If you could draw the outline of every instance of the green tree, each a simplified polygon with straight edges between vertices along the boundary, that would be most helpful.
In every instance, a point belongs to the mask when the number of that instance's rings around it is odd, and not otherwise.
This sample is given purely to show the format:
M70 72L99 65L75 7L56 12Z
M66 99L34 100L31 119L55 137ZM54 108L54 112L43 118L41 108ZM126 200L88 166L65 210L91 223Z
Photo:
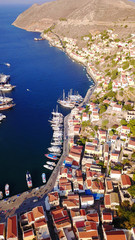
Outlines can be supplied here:
M95 133L93 132L91 132L91 136L94 137L95 137Z
M125 119L122 119L120 122L121 125L123 125L127 126L128 123L127 122Z
M90 121L89 120L87 121L83 121L82 123L82 127L86 127L90 126Z
M84 112L88 112L89 110L89 106L87 104L86 107L84 111Z
M110 130L109 133L110 136L113 136L114 133L113 130Z
M108 90L112 90L112 81L110 81L108 85Z
M134 152L131 157L133 158L131 159L135 159L135 152Z
M100 114L104 113L107 109L105 105L101 105L100 108Z
M127 189L129 193L130 193L132 197L135 197L135 185L133 185Z
M98 125L95 125L94 128L95 131L98 131Z
M122 66L123 70L127 69L128 67L129 69L129 62L127 61L125 62L124 62Z
M112 80L116 79L118 75L118 70L116 69L112 71L111 76Z
M128 125L130 128L130 130L134 137L135 135L135 119L131 119Z
M123 111L124 110L132 111L133 109L134 108L130 105L124 105L123 107Z
M133 175L133 181L135 181L135 172Z
M102 121L102 126L103 128L106 127L109 122L109 121L110 120L106 119Z

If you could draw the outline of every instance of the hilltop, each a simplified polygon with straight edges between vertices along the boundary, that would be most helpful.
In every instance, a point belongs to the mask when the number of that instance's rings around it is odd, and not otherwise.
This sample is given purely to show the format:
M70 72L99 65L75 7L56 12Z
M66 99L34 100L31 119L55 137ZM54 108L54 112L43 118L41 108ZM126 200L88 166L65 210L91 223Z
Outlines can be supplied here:
M86 0L57 0L52 2L48 2L41 5L35 4L18 16L13 25L29 31L37 31L41 32L50 27L56 25L54 30L58 35L64 36L78 38L90 32L94 34L108 28L113 28L123 36L134 32L135 26L135 3L131 2L127 0Z

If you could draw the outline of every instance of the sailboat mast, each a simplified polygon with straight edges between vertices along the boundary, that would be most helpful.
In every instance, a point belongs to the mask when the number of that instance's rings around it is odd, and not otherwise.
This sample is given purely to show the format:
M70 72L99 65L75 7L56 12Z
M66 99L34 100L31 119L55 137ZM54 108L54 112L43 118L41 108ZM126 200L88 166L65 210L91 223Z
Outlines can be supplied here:
M65 92L63 88L63 100L65 100Z

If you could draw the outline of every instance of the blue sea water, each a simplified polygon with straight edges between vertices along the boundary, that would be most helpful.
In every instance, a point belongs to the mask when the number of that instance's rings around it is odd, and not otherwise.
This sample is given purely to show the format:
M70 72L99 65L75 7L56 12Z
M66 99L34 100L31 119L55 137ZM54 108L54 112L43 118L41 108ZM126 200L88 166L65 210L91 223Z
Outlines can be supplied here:
M50 47L47 41L41 41L35 42L33 37L39 37L39 33L28 32L17 28L11 25L18 15L29 6L24 5L14 6L0 6L0 63L9 62L12 66L9 68L1 64L0 65L0 73L11 74L11 84L16 86L15 90L7 95L13 98L16 105L13 109L3 112L7 117L0 126L0 190L4 190L4 186L7 182L10 186L10 191L11 195L25 191L27 188L25 177L26 171L29 170L32 176L33 184L34 187L38 186L42 184L41 173L46 172L48 180L51 172L42 167L46 160L44 156L50 144L52 133L48 120L51 115L51 112L56 106L57 99L62 95L63 88L67 92L71 88L79 92L84 97L90 83L82 66L76 63L71 61L65 53L54 47ZM65 114L69 111L59 108Z

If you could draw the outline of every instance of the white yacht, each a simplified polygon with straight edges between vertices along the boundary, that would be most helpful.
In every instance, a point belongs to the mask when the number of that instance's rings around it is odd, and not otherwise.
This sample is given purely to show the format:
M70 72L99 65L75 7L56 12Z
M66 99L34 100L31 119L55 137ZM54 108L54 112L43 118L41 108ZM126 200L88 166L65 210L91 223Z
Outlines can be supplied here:
M53 170L53 166L50 166L46 164L44 165L43 166L43 167L49 169L49 170Z
M57 165L53 162L48 161L46 162L49 166L50 165L54 167Z
M51 146L53 147L49 147L48 149L51 153L52 152L60 153L61 151L60 147L56 146Z

